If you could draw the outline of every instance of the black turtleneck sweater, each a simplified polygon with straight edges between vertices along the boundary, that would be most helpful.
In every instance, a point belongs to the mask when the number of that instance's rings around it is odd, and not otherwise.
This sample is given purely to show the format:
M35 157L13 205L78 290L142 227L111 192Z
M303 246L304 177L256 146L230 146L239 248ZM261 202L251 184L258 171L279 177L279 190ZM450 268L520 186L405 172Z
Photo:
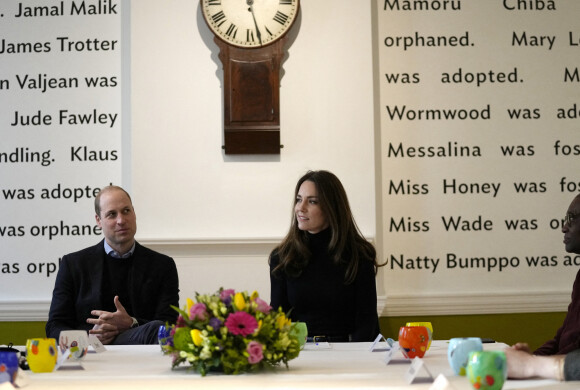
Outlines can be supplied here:
M328 254L328 246L331 236L330 228L317 234L309 234L312 259L297 278L290 276L281 271L274 276L271 271L279 264L280 260L275 250L270 257L271 305L275 309L281 306L285 312L291 311L290 316L292 320L306 323L309 336L350 336L352 341L373 341L379 332L374 264L370 261L362 261L354 282L348 285L344 284L346 268L345 264L335 265Z

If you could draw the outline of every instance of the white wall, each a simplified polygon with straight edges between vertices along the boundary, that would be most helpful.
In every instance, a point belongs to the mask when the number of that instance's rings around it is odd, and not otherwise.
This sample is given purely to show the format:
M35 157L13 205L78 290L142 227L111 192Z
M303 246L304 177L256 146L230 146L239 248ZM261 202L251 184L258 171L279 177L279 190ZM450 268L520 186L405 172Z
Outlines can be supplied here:
M367 238L374 239L376 230L375 193L371 5L365 2L318 0L301 2L301 13L295 25L281 83L281 141L284 146L279 157L252 156L238 157L225 156L221 150L223 106L221 62L217 59L218 49L201 15L198 1L186 0L163 1L140 0L131 2L131 99L132 113L131 188L138 217L138 240L175 256L179 267L183 299L196 291L209 293L226 281L232 287L258 290L262 296L269 296L267 257L269 250L286 234L290 220L294 186L299 177L309 169L326 169L336 173L345 186L358 224ZM251 240L258 240L261 250L248 255L234 256L234 263L221 251L223 247L239 242L238 253L245 253ZM198 248L208 243L216 250L198 256ZM184 255L181 248L189 248Z

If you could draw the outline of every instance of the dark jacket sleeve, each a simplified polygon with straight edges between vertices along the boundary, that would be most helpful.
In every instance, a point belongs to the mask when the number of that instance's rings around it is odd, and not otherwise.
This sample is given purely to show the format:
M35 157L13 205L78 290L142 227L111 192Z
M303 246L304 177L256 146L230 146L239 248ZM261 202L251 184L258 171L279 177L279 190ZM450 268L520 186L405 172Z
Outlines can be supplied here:
M74 329L76 320L74 313L74 303L72 299L73 295L70 276L65 256L60 263L60 267L57 275L50 308L49 313L49 317L45 328L47 338L58 338L61 330Z
M75 268L75 262L73 257L67 255L62 258L60 264L56 279L51 302L48 321L45 328L47 337L58 339L61 330L79 329L84 330L92 329L92 325L86 323L86 318L90 317L90 310L79 312L77 308L80 302L84 302L87 297L79 292L80 286L78 282L79 270Z
M545 355L566 354L580 348L580 271L579 269L574 282L571 297L571 301L568 307L566 316L562 325L558 330L554 338L548 341L533 352L537 355Z
M541 346L534 351L535 356L536 355L554 355L558 353L558 349L560 337L562 330L562 326L557 332L553 339L551 339L547 341Z
M575 381L580 380L580 350L576 350L567 354L565 358L564 367L564 377L566 381Z
M159 320L173 324L176 322L178 314L171 306L179 307L179 285L177 268L173 259L169 257L162 276L163 280L160 286L159 297L155 314L153 320Z
M135 273L130 285L132 300L133 313L128 313L137 319L140 324L144 324L153 320L159 320L171 323L175 323L177 317L177 313L171 306L179 307L179 285L177 268L172 258L149 249L137 244L138 245L135 251L135 260L140 263L135 265Z

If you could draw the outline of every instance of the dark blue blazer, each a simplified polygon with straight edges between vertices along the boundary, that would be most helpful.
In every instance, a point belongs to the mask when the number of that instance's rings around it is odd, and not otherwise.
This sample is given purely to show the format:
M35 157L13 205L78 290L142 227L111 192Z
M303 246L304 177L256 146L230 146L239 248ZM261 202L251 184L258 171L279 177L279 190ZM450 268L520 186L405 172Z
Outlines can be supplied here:
M102 310L104 306L101 300L101 290L105 257L104 243L102 240L99 244L64 256L61 261L57 275L46 328L47 337L58 338L61 330L75 329L84 330L92 329L93 325L86 323L87 318L96 318L90 314L92 310ZM133 258L134 264L127 280L132 312L128 314L136 318L141 324L154 320L175 323L178 313L170 305L179 306L179 296L178 275L175 263L172 258L149 249L136 242Z

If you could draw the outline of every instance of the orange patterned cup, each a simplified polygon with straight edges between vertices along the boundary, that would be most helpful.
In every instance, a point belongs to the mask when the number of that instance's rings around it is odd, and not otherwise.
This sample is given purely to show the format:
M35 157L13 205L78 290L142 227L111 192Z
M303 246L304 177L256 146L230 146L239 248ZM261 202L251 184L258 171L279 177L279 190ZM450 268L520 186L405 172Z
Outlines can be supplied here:
M427 350L430 339L428 329L424 326L404 326L400 328L398 342L401 349L408 358L412 359L416 357L422 358Z
M57 360L56 340L53 338L35 338L27 340L27 360L31 371L38 373L45 372L51 372L54 370Z
M425 326L427 329L429 333L429 343L427 347L427 350L429 350L431 343L431 342L433 339L433 327L431 323L432 322L408 322L407 321L406 326Z

